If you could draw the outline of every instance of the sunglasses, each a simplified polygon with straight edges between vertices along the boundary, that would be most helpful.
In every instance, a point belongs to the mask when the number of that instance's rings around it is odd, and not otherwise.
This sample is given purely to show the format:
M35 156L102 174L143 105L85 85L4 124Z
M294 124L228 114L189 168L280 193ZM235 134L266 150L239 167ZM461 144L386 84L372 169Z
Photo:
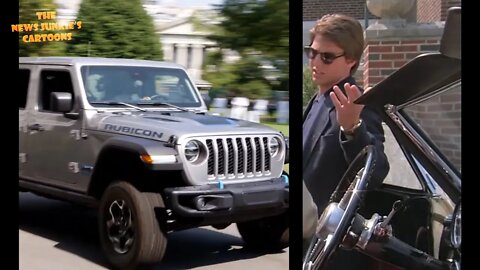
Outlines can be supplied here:
M333 53L329 52L320 52L314 49L309 46L305 46L304 49L305 53L309 59L313 60L314 59L318 56L320 56L321 61L325 64L331 64L335 61L334 60L340 57L345 56L345 53L344 53L337 55Z

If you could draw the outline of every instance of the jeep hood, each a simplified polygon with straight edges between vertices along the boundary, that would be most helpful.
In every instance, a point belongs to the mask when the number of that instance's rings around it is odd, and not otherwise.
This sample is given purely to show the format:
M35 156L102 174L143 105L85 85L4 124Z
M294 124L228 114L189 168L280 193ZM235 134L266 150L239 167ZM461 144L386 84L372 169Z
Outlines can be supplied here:
M185 136L191 137L200 136L215 136L240 134L244 135L251 134L279 133L275 129L259 124L251 122L235 119L204 114L198 114L191 112L176 112L154 111L140 112L124 111L122 112L105 112L96 114L90 122L90 129L114 133L144 137L166 141L173 135L180 139Z

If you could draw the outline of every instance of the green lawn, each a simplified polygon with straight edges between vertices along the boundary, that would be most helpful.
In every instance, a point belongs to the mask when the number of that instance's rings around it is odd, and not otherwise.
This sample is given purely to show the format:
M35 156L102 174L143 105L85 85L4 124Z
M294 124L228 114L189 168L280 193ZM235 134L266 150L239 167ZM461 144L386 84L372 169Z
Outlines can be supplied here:
M270 121L266 120L268 121L262 121L262 124L264 124L271 127L276 129L280 131L286 136L288 137L289 135L289 125L287 124L277 124L276 122ZM284 165L284 169L288 174L289 172L289 164L285 164L287 165Z

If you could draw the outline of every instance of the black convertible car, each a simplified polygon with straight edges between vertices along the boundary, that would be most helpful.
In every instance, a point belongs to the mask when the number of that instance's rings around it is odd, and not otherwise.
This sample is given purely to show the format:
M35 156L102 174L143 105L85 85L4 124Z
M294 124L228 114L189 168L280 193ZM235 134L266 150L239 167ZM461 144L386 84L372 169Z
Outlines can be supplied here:
M319 219L316 233L311 242L304 261L303 269L322 269L338 248L357 250L396 269L449 269L461 269L461 71L460 31L461 8L450 8L447 18L439 52L420 55L392 74L361 97L355 102L378 108L383 118L386 137L385 150L390 162L390 172L380 188L372 191L368 185L376 158L371 146L367 146L352 163L331 198L331 202Z

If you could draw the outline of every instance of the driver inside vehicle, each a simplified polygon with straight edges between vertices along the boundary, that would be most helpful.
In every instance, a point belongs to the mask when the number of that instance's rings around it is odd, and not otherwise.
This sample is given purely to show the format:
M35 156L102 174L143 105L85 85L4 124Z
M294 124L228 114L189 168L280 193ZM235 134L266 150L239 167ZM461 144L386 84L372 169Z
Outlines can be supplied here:
M123 102L134 102L142 100L150 100L150 96L145 96L142 94L143 90L143 81L139 80L132 81L132 80L120 78L116 79L102 77L101 81L97 85L102 88L100 90L105 92L104 100L118 101Z

